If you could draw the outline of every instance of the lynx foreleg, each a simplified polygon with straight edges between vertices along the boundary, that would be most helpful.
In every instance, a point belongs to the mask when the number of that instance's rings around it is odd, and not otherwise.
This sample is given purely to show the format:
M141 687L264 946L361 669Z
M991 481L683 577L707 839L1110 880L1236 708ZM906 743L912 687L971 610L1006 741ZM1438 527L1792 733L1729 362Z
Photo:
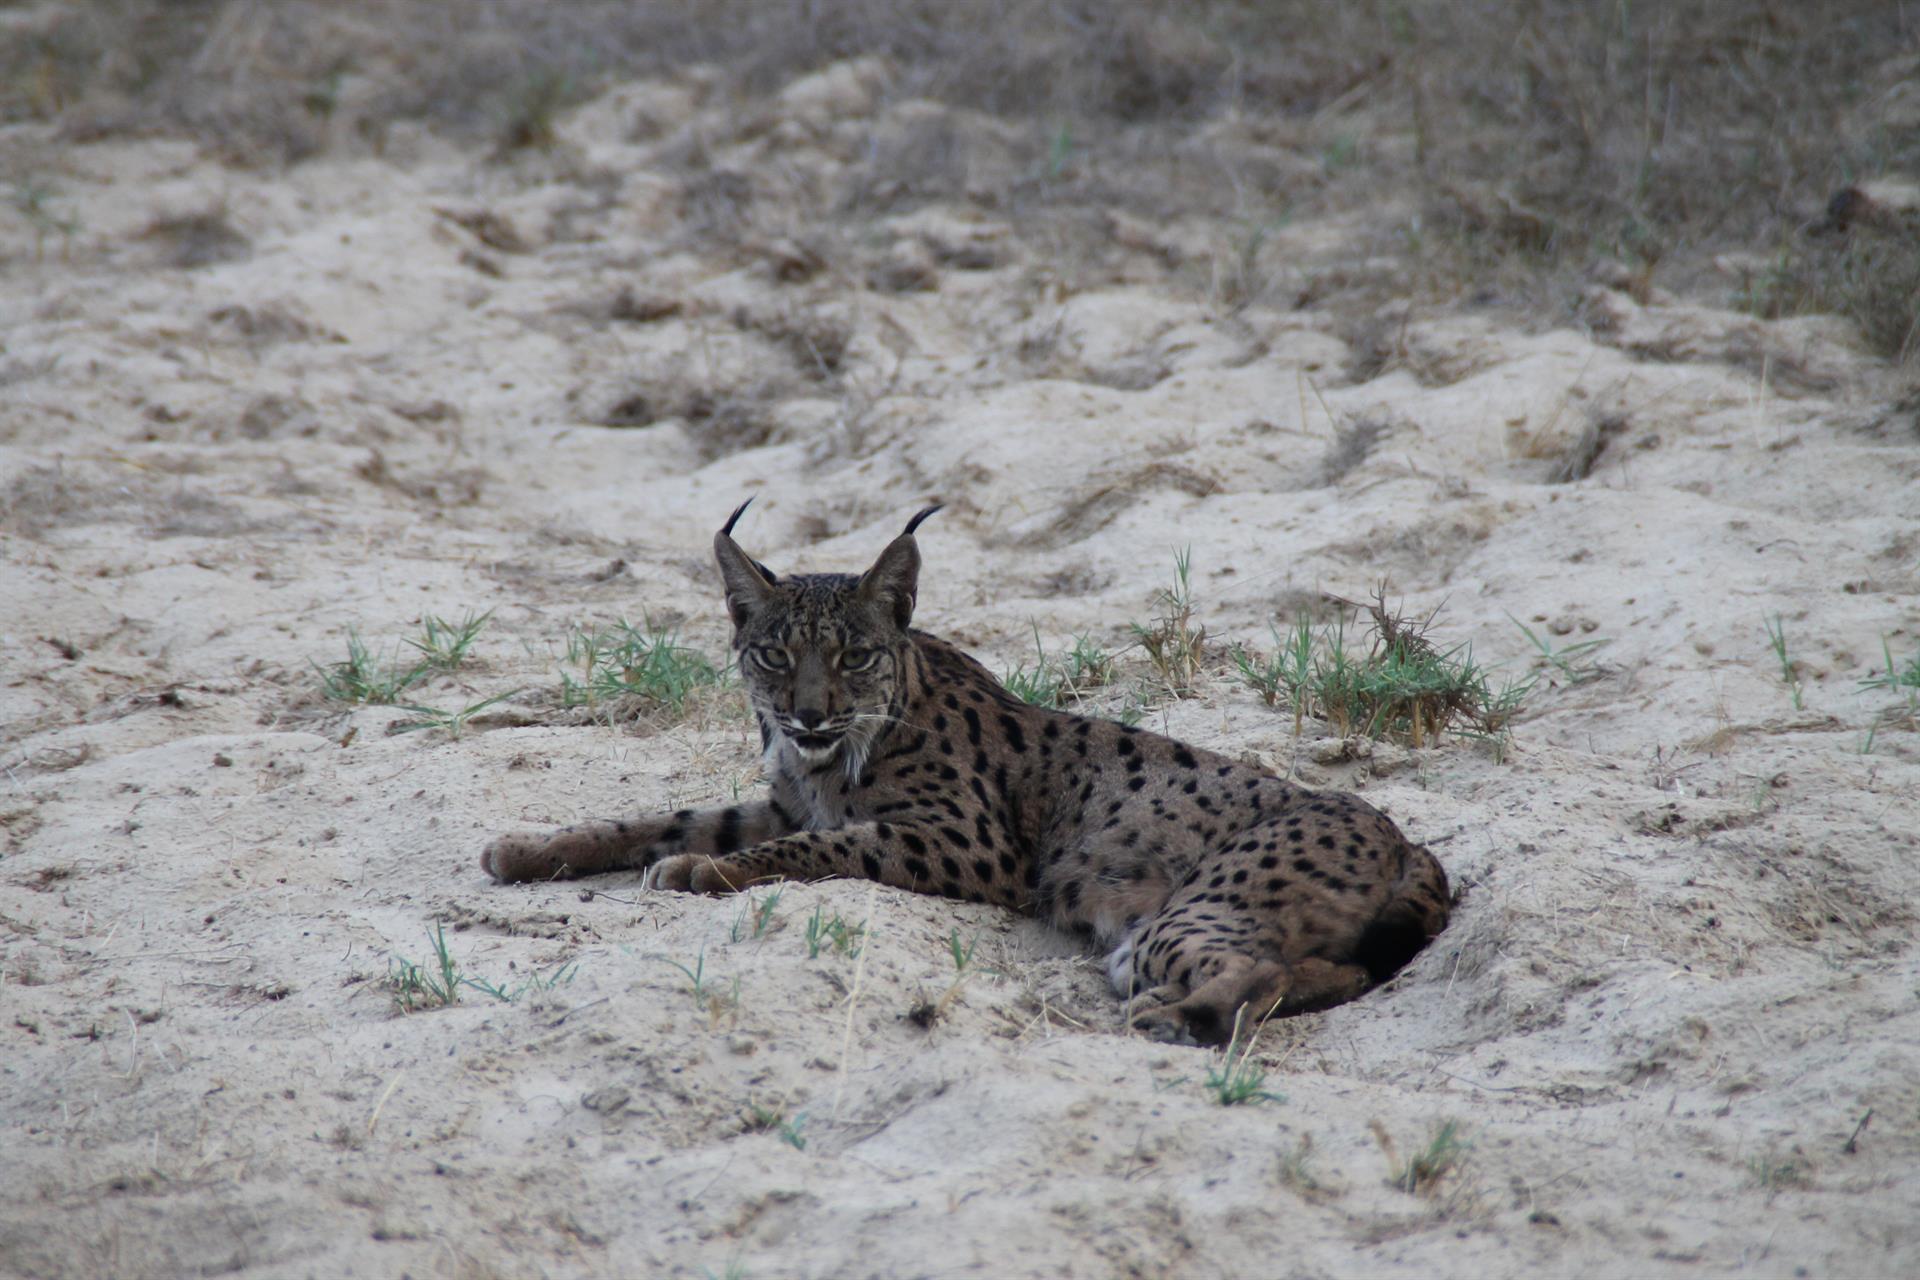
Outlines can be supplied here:
M587 822L544 833L521 832L500 836L488 844L481 857L481 868L499 882L562 878L649 867L666 857L686 854L715 858L786 835L798 829L787 813L771 800L735 806Z
M731 893L755 884L781 879L816 880L837 877L864 878L916 892L977 900L995 900L979 892L978 871L966 867L957 859L952 832L917 824L867 822L827 831L810 831L787 835L722 857L687 853L659 860L649 869L645 883L650 887L713 894Z

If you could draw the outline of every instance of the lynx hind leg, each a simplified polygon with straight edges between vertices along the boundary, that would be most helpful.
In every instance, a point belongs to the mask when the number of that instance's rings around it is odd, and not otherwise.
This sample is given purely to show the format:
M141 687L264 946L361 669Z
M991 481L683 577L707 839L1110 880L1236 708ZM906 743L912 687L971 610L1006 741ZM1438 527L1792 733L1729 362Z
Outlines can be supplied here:
M584 823L549 832L513 832L494 839L482 851L480 868L497 881L508 882L568 878L642 866L649 838L641 822L615 820Z
M1268 1017L1325 1008L1355 998L1367 989L1370 975L1363 966L1309 958L1292 964L1235 953L1216 957L1209 966L1215 972L1194 988L1175 981L1148 992L1148 1006L1135 1013L1132 1025L1157 1040L1203 1044L1222 1044L1249 1033Z

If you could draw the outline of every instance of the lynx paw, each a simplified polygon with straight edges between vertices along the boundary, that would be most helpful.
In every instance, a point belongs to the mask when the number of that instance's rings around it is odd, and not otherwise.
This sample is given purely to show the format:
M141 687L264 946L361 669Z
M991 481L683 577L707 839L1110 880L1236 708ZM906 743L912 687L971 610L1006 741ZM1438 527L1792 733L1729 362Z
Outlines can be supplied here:
M1162 1043L1193 1045L1199 1043L1188 1024L1185 1012L1180 1003L1187 993L1186 987L1176 984L1169 984L1142 992L1134 997L1130 1028Z
M480 860L481 869L496 881L505 882L551 878L564 872L564 865L555 858L552 836L537 833L523 832L505 835L492 840L482 852Z
M1161 1008L1135 1013L1130 1027L1157 1042L1192 1046L1201 1043L1194 1034L1181 1010L1176 1006L1166 1006Z
M681 854L662 859L648 868L641 882L644 888L717 895L736 892L748 884L737 868L729 868L726 860L698 854Z

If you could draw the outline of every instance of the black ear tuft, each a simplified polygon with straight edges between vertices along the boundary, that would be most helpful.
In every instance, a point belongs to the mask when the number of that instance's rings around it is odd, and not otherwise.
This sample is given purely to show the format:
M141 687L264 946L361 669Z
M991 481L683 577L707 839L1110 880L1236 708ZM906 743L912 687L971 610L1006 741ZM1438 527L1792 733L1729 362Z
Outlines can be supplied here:
M772 573L745 553L731 537L731 530L752 499L736 508L723 527L714 537L714 551L725 585L727 608L736 630L746 625L747 620L764 605L777 580Z
M730 536L737 521L754 499L750 496L734 510L723 526L720 532L726 535Z
M944 508L944 503L936 503L921 510L909 521L901 536L911 536L922 522Z

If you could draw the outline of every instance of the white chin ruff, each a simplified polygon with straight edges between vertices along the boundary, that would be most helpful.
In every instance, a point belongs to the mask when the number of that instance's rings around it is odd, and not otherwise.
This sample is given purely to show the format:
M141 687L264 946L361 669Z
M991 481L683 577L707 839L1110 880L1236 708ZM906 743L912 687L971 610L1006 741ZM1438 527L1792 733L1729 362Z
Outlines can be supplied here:
M1134 937L1131 931L1109 954L1106 961L1107 973L1110 984L1117 995L1124 999L1134 994L1134 979L1133 960L1135 949Z
M803 763L811 769L818 769L832 760L839 750L840 746L838 742L826 747L809 748L790 741L793 749Z

